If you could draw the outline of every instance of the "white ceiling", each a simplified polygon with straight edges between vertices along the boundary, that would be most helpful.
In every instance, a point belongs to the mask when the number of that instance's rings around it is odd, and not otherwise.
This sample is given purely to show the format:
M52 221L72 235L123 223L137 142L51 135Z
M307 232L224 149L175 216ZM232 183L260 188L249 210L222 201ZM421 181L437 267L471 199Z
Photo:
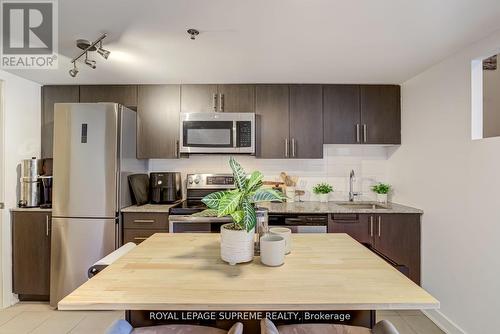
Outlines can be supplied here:
M495 0L234 0L59 0L59 70L19 70L10 72L43 84L142 83L270 82L367 83L401 83L463 47L500 29L500 1ZM77 38L96 39L102 31L109 34L105 45L112 53L107 61L96 55L97 69L93 70L81 63L77 78L71 78L68 73L70 59L79 52L74 43ZM202 32L195 42L189 39L185 29L193 27Z

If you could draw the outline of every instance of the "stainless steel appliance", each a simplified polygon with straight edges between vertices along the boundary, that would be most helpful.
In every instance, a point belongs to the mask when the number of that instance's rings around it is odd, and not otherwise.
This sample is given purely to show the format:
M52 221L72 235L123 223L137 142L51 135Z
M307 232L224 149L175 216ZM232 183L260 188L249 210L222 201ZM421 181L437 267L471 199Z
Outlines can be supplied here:
M180 153L222 153L245 154L255 154L255 113L235 113L213 112L201 112L197 113L181 113L180 122Z
M182 187L181 174L178 172L152 172L149 179L150 181L149 190L150 188L150 199L152 204L173 203L182 199Z
M231 222L232 218L202 217L191 217L193 213L199 212L207 208L201 201L203 197L213 192L235 188L234 179L232 174L187 174L187 192L186 200L169 210L169 229L170 233L190 232L203 233L220 232L220 226L225 223Z
M268 224L269 228L276 227L285 227L291 229L293 233L327 233L328 221L328 215L319 214L311 215L312 214L301 215L279 214L269 214L268 220Z
M136 112L114 103L63 103L55 104L54 121L54 170L51 257L50 304L55 308L60 300L87 280L87 270L91 265L111 252L120 245L120 209L131 204L127 176L135 172L144 172L147 168L147 161L136 160Z
M19 207L39 207L41 200L41 182L39 176L43 173L42 169L43 165L43 160L33 157L30 159L25 159L21 161L20 193L20 198L18 204Z

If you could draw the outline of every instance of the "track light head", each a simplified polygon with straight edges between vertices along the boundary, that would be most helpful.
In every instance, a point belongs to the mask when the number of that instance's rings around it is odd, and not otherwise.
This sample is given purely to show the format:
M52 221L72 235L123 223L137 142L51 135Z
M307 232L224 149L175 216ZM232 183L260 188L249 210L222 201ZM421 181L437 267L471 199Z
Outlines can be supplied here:
M109 55L110 55L110 51L107 50L102 48L102 46L98 48L97 51L104 59L108 59Z
M74 67L73 68L69 70L69 73L71 77L76 77L76 75L77 75L79 71L78 68L77 68L75 63L73 63Z
M96 67L96 61L88 59L88 55L86 54L85 60L85 64L92 68L93 69L97 68Z

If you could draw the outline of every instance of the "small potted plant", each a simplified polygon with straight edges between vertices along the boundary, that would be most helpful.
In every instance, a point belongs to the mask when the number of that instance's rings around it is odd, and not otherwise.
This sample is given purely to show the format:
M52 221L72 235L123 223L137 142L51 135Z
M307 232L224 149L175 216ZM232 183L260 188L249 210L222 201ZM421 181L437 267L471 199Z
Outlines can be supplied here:
M383 203L387 203L388 201L388 194L391 190L391 186L388 184L380 183L376 183L378 184L373 185L371 189L377 194L377 201Z
M232 265L252 261L254 254L254 233L257 220L256 214L255 203L269 201L283 201L285 197L281 192L268 188L262 188L263 173L255 170L249 177L241 166L235 159L231 157L229 163L233 173L236 189L227 191L221 191L209 194L202 199L202 202L206 204L208 209L194 215L208 217L212 216L221 217L230 216L234 222L221 225L221 259Z
M321 203L322 202L324 203L328 202L329 194L334 191L333 190L332 186L330 184L326 183L321 183L314 186L313 191L319 198Z

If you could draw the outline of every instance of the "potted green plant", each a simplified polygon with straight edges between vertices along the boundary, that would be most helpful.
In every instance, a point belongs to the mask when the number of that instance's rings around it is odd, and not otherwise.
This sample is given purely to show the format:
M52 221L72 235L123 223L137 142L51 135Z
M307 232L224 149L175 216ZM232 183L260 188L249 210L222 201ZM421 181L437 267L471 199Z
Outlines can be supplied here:
M232 217L233 222L221 226L221 259L232 265L239 263L252 261L254 254L254 233L257 219L255 204L259 202L272 201L283 201L285 197L281 192L266 188L262 188L263 173L255 171L248 176L238 162L231 156L229 163L233 173L236 189L227 191L221 191L209 194L202 199L202 202L206 204L208 209L196 214L197 216Z
M320 183L313 187L313 192L319 197L320 201L324 203L328 202L329 195L332 191L333 193L333 188L330 184L326 183Z
M387 203L388 201L388 195L391 189L391 185L383 183L378 183L374 185L373 185L371 189L377 194L377 201L383 203Z

